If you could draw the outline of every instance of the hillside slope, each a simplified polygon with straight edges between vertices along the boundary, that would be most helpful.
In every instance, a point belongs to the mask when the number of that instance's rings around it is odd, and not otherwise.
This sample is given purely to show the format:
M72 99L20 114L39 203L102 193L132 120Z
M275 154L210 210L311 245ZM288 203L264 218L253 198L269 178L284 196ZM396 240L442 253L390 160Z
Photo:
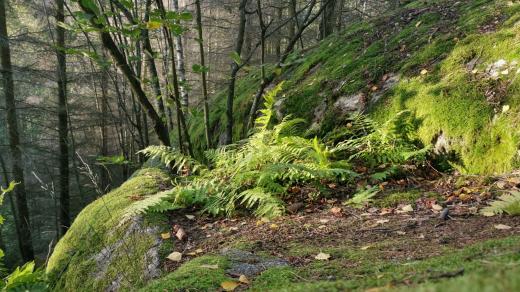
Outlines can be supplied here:
M520 80L519 76L520 46L520 6L517 2L480 0L476 1L412 1L400 10L373 21L353 24L344 31L325 40L318 46L306 52L292 54L276 82L286 81L277 105L279 116L292 115L308 119L311 130L308 135L325 136L344 127L349 114L355 111L364 111L378 121L384 121L402 110L410 110L415 114L419 137L425 145L434 144L439 152L449 152L453 163L461 172L477 174L504 173L518 166ZM235 106L236 116L234 138L239 139L243 132L243 122L246 118L252 98L260 82L258 73L254 70L237 83ZM215 143L221 142L225 118L225 91L213 98L211 120ZM201 114L196 112L190 121L196 146L203 147L203 126Z

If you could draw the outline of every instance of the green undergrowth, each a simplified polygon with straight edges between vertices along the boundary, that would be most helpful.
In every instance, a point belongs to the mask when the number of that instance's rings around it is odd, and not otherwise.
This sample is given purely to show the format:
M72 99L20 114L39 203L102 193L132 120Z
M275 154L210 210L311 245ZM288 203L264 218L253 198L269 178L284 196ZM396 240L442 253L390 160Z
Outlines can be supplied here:
M232 280L224 273L228 265L228 260L224 257L219 256L205 255L189 261L181 266L173 272L160 279L154 281L142 289L140 291L215 291L219 287L221 283L228 280Z
M361 290L379 287L384 290L423 291L476 291L513 291L518 289L520 282L516 274L520 269L520 242L518 237L510 237L499 240L490 240L472 245L459 249L455 249L446 247L440 256L427 257L423 259L385 259L385 252L390 246L384 243L362 251L359 247L331 247L293 246L291 252L296 255L303 256L312 256L320 252L330 253L332 257L330 261L314 261L302 267L284 268L275 268L268 270L254 280L252 286L252 290L257 291L332 291ZM450 279L449 275L458 272L454 279Z
M159 229L148 232L142 232L148 227L159 226L166 222L165 217L155 214L146 216L139 224L139 230L127 234L127 228L135 222L131 221L120 225L122 215L125 208L135 200L158 192L161 185L169 184L169 177L165 172L152 168L145 168L135 173L132 177L120 187L98 199L85 208L77 217L64 237L57 244L52 255L49 260L46 271L56 291L88 291L108 289L113 281L120 282L120 289L142 286L146 280L144 275L145 265L145 254L155 243L159 237ZM112 254L112 259L103 264L98 259L103 258L103 254Z
M517 73L518 65L511 66L508 74L502 75L496 80L487 76L486 70L489 65L501 60L509 62L520 61L519 37L520 33L520 4L506 0L446 1L412 1L396 12L392 12L377 19L350 25L343 32L332 35L317 46L304 53L294 53L276 81L285 81L280 112L311 121L314 117L314 110L323 102L328 107L319 129L309 134L326 135L344 125L344 118L333 107L334 102L340 98L362 93L366 96L365 108L376 121L383 122L402 110L410 110L416 115L420 140L426 145L431 144L442 133L450 143L450 149L457 154L451 164L465 173L489 174L506 172L519 165L517 155L519 141L518 124L520 81ZM234 109L236 114L234 139L238 140L253 96L259 84L258 70L253 70L238 81ZM225 123L225 92L221 92L213 98L211 117L215 144L223 132ZM399 82L385 93L376 104L371 101L373 86L384 87L382 79L386 74L396 74L400 76ZM194 141L205 141L201 113L194 115L190 122ZM475 74L465 66L475 58ZM503 112L503 106L509 106L508 110Z

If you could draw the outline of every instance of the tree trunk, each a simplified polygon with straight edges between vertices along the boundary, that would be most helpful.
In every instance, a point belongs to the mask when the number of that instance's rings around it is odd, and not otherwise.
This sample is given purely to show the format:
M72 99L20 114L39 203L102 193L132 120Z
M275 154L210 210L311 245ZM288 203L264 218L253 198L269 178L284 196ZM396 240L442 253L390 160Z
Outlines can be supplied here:
M60 151L59 158L60 162L59 165L60 203L60 236L63 236L69 227L71 222L70 215L69 171L69 158L68 135L67 95L66 55L65 52L65 30L61 25L56 25L56 37L57 73L58 95L58 124L59 146ZM65 23L64 10L64 0L56 0L56 23Z
M319 39L322 40L333 33L334 32L335 22L335 15L336 0L322 0L321 5L324 6L319 29L320 30L320 34Z
M184 112L186 112L189 104L189 99L186 82L187 82L185 65L184 50L182 37L179 33L175 38L176 53L178 69L178 75L180 86L181 103L184 109ZM174 11L179 11L179 7L178 0L173 0L172 2Z
M238 64L234 60L231 66L230 82L228 86L227 107L226 113L227 119L225 143L227 144L231 144L233 140L233 110L235 90L235 86L237 74L240 68ZM241 0L239 8L240 18L238 29L238 33L236 41L234 53L235 52L239 57L241 54L244 41L244 37L246 21L246 5L249 0Z
M34 253L32 241L29 212L25 187L24 174L21 151L20 138L18 128L16 106L14 94L14 83L12 73L12 68L9 41L7 31L6 15L5 10L7 0L0 0L0 47L1 69L4 91L6 108L7 124L10 148L13 178L19 185L15 188L14 193L16 197L16 201L17 209L20 221L20 237L19 241L22 257L24 261L30 261L34 259Z
M163 31L168 44L172 62L171 67L172 72L173 92L173 96L172 98L176 105L177 112L178 126L181 127L183 136L186 141L188 151L186 152L193 157L193 150L185 118L180 101L180 92L177 71L174 48L174 44L172 36L169 29L165 26L163 26ZM157 5L163 19L166 17L166 12L162 0L156 0Z
M147 115L151 120L153 124L154 130L162 144L169 146L170 144L167 126L161 119L148 99L140 81L136 77L132 69L125 59L125 57L118 48L110 34L105 28L95 11L89 6L82 1L77 2L83 11L84 12L91 15L90 20L91 25L97 29L103 45L109 52L119 68L129 83L139 102L145 110Z
M207 86L207 76L205 60L204 47L203 35L202 24L202 16L200 4L200 0L195 0L196 10L196 17L198 36L199 49L200 59L202 70L201 74L202 80L202 90L204 105L204 117L205 135L207 148L209 149L212 147L211 143L211 139L209 119L208 91Z

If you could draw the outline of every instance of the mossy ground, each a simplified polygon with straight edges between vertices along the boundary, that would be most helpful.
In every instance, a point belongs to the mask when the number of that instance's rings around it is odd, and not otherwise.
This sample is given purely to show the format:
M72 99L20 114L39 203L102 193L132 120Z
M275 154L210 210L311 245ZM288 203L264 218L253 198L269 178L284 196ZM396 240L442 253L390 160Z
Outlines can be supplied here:
M119 188L100 198L88 206L78 215L73 224L64 237L57 244L52 255L49 260L46 271L57 291L88 291L103 290L110 286L112 282L120 278L121 288L138 287L145 282L144 276L145 262L144 256L160 235L141 232L135 232L128 235L123 243L116 248L114 259L107 264L106 269L98 267L94 256L98 254L105 248L110 247L124 237L127 228L131 222L118 226L125 208L132 203L139 197L157 193L161 187L169 183L169 177L162 171L151 168L145 168L136 173ZM143 228L147 226L160 226L165 220L156 216L144 219Z
M315 107L324 102L330 107L339 97L362 93L367 97L368 113L377 121L384 121L404 109L414 111L419 124L418 133L424 144L429 144L442 132L452 143L452 150L458 154L460 159L454 162L457 168L466 173L481 174L504 173L518 165L518 146L519 142L518 121L520 101L520 79L516 73L518 66L497 81L491 80L484 75L487 66L502 59L509 63L520 60L519 38L520 32L520 3L502 0L454 1L412 1L399 11L368 22L351 24L344 32L333 35L308 52L294 54L278 79L286 81L280 97L285 99L283 112L312 121ZM238 140L243 132L243 122L248 112L252 97L259 85L259 74L254 70L238 82L234 109L236 113L234 139ZM211 116L215 144L224 129L225 91L215 96ZM381 87L382 77L388 73L399 74L401 78L397 85L386 93L375 105L370 102L373 86ZM341 118L330 109L316 134L323 135L340 126ZM203 141L203 125L200 114L195 114L191 121L194 141ZM467 69L467 63L476 57L475 73ZM509 111L502 113L502 105L509 105ZM488 101L490 93L496 95L496 100ZM419 73L424 69L428 70L426 74Z

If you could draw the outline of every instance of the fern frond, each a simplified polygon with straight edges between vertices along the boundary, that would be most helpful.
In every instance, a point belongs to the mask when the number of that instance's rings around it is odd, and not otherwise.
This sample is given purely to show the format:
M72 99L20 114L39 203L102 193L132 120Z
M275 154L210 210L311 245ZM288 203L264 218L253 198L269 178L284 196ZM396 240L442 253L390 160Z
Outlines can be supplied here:
M496 200L492 202L486 207L481 210L481 214L488 216L490 216L504 213L504 212L510 215L520 215L520 192L510 192L512 193L505 194L501 196Z

